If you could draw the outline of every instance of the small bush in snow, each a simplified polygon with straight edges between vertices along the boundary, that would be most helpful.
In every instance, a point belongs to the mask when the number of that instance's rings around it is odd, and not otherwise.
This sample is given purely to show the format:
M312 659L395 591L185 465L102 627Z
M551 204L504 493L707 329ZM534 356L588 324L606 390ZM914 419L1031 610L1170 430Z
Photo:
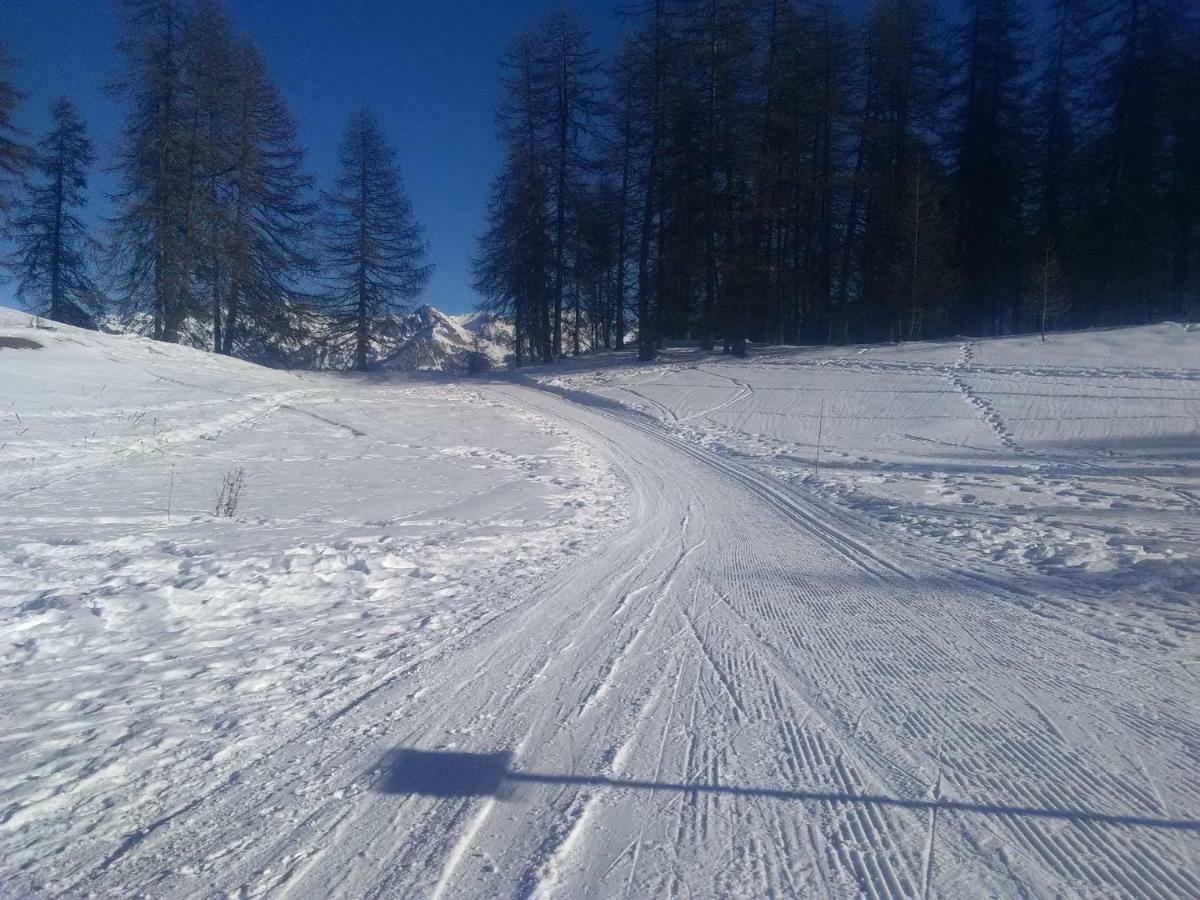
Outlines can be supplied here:
M214 515L221 517L233 517L236 512L245 481L245 471L243 467L238 467L225 474L215 507Z

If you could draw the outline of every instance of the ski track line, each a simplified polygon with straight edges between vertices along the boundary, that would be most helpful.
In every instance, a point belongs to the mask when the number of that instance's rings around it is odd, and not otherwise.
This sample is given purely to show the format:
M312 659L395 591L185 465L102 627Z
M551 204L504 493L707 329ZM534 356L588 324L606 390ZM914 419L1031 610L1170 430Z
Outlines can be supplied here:
M1186 694L1165 697L1151 710L1122 702L1122 679L1154 679L1150 666L1120 675L1075 626L1082 614L1065 612L1062 624L1035 625L1028 598L999 584L946 569L897 542L880 551L853 536L855 516L673 435L649 419L514 383L494 383L484 390L495 403L542 417L607 455L629 484L630 524L546 580L517 587L459 633L379 661L368 678L242 768L238 783L213 782L94 865L55 885L66 893L192 895L199 889L256 895L470 896L525 895L855 894L882 898L1008 892L1186 896L1200 893L1187 853L1193 833L1068 819L1072 809L1160 816L1197 788ZM391 752L397 747L514 752L514 771L549 775L549 783L520 783L516 797L382 794ZM1107 753L1096 736L1101 728L1120 736L1133 755L1171 746L1154 771ZM960 808L972 803L1035 811L973 815ZM1064 709L1074 713L1071 726L1055 721Z
M1062 802L1055 798L1046 798L1039 796L1034 796L1032 799L1033 804L1036 805L1042 802L1046 802L1048 799L1055 802ZM1065 861L1056 851L1049 851L1050 856L1057 864L1062 865ZM1037 761L1037 757L1032 757L1022 754L1025 758L1027 764L1032 764L1036 765ZM1047 779L1047 783L1054 783L1056 775L1047 772L1046 775ZM980 742L987 746L989 736L985 735L981 735L982 741ZM1098 879L1099 883L1103 883L1106 881L1105 877L1101 875ZM1094 779L1085 779L1085 781L1094 781ZM602 411L600 411L601 416L606 414ZM894 671L890 674L894 677L895 673ZM994 742L995 738L991 737L992 742ZM884 877L885 882L889 879ZM1136 797L1131 797L1131 799L1136 799ZM1007 743L1007 741L1003 741L1003 743ZM969 635L969 630L966 631ZM1078 770L1082 772L1085 770ZM974 637L973 633L971 636Z

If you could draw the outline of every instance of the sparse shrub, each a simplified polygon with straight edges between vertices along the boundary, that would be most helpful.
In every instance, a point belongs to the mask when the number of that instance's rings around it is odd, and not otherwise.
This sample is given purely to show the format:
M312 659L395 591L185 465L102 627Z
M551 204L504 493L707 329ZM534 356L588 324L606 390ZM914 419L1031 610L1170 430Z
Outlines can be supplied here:
M214 515L218 517L233 517L236 513L245 482L245 468L239 466L225 474L221 488L216 501Z

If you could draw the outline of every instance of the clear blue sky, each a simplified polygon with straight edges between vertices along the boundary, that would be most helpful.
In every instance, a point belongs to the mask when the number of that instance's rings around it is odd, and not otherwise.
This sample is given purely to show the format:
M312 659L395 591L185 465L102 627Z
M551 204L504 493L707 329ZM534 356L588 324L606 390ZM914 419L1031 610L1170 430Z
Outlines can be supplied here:
M450 312L473 307L468 257L483 223L488 185L502 158L494 132L497 60L511 37L558 5L551 0L225 0L229 15L258 43L298 123L310 170L323 186L336 175L336 147L351 108L365 102L377 112L395 148L417 216L428 230L436 272L422 299ZM90 190L93 217L109 212L105 195L116 186L115 175L100 170L112 163L124 117L124 102L105 93L105 83L120 71L121 59L115 48L121 28L117 0L0 0L0 39L21 63L12 76L26 96L15 119L31 141L45 130L50 100L64 93L78 104L101 154ZM602 50L609 52L617 42L621 23L607 0L576 5ZM0 303L11 303L12 284L0 285Z

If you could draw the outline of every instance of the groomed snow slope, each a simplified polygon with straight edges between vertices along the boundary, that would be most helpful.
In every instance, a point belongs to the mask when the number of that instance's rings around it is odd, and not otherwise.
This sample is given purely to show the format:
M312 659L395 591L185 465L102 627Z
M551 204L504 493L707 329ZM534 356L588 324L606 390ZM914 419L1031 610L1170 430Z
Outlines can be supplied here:
M471 385L285 376L156 345L61 330L47 337L10 316L0 335L41 341L43 350L0 350L4 415L2 552L0 698L7 712L0 763L0 893L266 896L1191 896L1200 893L1200 686L1197 682L1196 550L1200 334L1175 326L1029 340L759 354L744 363L682 350L644 367L622 358ZM224 471L240 463L248 469L247 499L233 521L205 514ZM161 511L174 459L173 522ZM168 426L142 434L141 408Z
M520 600L524 589L621 516L608 463L555 425L526 412L502 408L467 385L283 373L131 336L103 335L45 323L0 307L0 786L0 895L79 893L98 864L133 845L147 826L205 794L230 789L255 763L308 736L422 658L440 654ZM223 477L242 466L246 484L234 519L212 515Z

